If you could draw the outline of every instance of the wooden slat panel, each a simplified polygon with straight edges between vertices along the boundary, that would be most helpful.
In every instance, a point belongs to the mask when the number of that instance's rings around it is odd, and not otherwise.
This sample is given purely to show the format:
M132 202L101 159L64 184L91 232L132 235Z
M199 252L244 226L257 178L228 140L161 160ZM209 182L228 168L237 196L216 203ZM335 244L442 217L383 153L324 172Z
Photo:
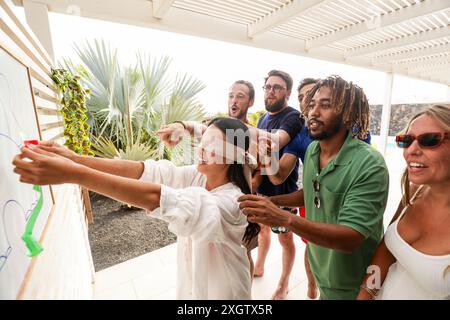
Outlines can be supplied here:
M61 133L53 137L49 137L51 138L48 140L52 140L54 141L61 145L65 145L64 144L66 140L63 134L63 132L61 132Z
M63 128L62 127L58 127L58 128L51 129L44 132L42 132L42 140L48 141L49 140L54 140L62 145L63 145L65 141Z
M51 129L42 132L42 140L53 140L56 136L59 140L60 137L63 137L63 129L62 127L58 127L56 128Z
M85 188L82 187L81 189L82 195L82 199L84 207L87 220L88 224L90 224L94 223L94 220L92 212L92 208L89 196L89 190Z
M44 84L48 87L53 91L55 91L53 80L52 81L48 74L43 74L38 71L36 71L37 69L32 68L34 67L29 66L30 71L30 75L38 80Z
M58 110L59 108L57 104L57 103L44 99L43 100L40 96L36 96L35 94L35 102L37 107L43 107L49 109L53 109Z
M41 131L44 132L54 128L62 127L65 124L61 121L57 122L56 122L45 124L40 125Z
M79 187L71 185L57 186L54 190L55 207L50 215L44 232L39 241L44 246L44 251L38 256L34 258L25 278L18 299L93 299L94 270L87 233L84 212ZM49 76L51 61L43 48L27 26L21 24L13 14L9 1L0 0L0 46L9 52L18 60L28 67L31 75L31 84L34 93L33 100L38 113L37 117L41 131L41 139L47 140L56 139L58 143L64 144L62 117L57 115L57 105L58 101L53 82Z
M57 105L58 104L58 100L56 97L52 96L51 96L40 90L34 87L33 88L33 92L35 96L36 99L37 97L50 102Z
M66 184L55 188L57 195L55 208L49 222L45 237L42 242L44 251L38 256L28 282L21 295L20 299L93 299L93 294L92 284L93 280L89 244L86 240L86 227L84 223L84 213L82 207L80 191L76 185Z
M7 11L4 10L4 6L0 7L0 16L2 24L0 26L4 31L6 33L11 37L15 42L42 70L42 71L47 73L50 72L50 65L42 58L40 53L35 48L27 37L13 20L10 16Z
M38 108L38 114L39 122L41 126L44 125L58 122L62 122L62 117L58 115L51 115L41 114ZM56 110L51 110L51 109L49 110L54 111Z
M50 87L32 76L31 79L33 90L35 90L45 94L45 95L57 100L57 96L55 92L55 87L54 89L53 83Z
M37 38L34 34L32 30L26 25L22 24L19 19L15 16L13 12L4 1L0 1L0 6L4 9L6 13L28 40L33 46L40 55L39 57L43 60L43 62L47 64L47 69L50 69L53 64L52 60Z
M10 35L5 32L2 27L6 26L0 16L0 42L6 51L12 53L16 59L20 61L25 65L29 67L31 75L34 76L45 84L49 87L53 88L53 82L49 75L50 70L47 72L43 71L36 63L19 45L15 43L14 38L11 38Z
M61 132L59 133L54 136L48 137L50 138L46 140L49 140L57 141L64 138L64 132ZM63 141L62 143L59 144L63 145Z
M37 109L39 116L44 115L50 115L59 116L61 115L59 111L55 109L46 108L44 107L39 107L38 105Z

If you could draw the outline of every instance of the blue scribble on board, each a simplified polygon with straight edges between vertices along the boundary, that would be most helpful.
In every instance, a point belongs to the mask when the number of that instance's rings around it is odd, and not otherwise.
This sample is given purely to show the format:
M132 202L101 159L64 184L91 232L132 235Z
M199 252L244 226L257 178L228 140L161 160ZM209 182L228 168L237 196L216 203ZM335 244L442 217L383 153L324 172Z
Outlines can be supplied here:
M1 206L2 210L3 230L7 243L6 250L2 253L0 251L0 273L7 262L8 258L13 250L11 246L10 241L8 237L8 233L6 229L6 224L5 219L7 211L7 207L10 205L15 204L20 208L20 213L21 211L26 222L29 219L34 208L37 205L38 199L29 206L31 207L27 210L17 201L12 199L7 201ZM10 137L6 134L0 133L0 138L5 138L16 146L19 152L21 147L18 143L17 143Z

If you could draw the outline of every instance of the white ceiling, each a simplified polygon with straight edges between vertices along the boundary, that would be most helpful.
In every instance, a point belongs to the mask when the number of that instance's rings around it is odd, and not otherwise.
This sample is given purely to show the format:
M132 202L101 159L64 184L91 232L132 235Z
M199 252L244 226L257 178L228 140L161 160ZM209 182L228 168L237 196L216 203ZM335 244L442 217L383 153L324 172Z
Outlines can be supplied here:
M165 30L295 54L400 74L450 85L450 0L152 0L26 0L47 4L50 11L71 14ZM22 4L22 0L15 0L15 4Z

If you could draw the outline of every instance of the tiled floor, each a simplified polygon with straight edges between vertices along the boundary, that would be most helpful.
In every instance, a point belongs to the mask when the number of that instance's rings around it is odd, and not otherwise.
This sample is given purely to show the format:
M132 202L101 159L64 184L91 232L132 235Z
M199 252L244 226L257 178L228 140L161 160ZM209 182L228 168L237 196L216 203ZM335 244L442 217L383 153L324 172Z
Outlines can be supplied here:
M174 244L119 264L96 273L95 294L95 299L159 299L164 300L175 299L176 257L176 244ZM267 257L264 277L254 279L252 290L253 299L269 300L278 282L281 270L281 247L275 234L272 234L272 241L271 248ZM294 236L297 253L290 281L290 291L286 299L306 299L307 281L303 262L305 246L298 236ZM403 167L403 163L398 156L387 158L390 174L390 194L384 220L386 227L395 211L400 197L400 176ZM257 250L253 250L252 254L255 262Z
M95 299L175 299L176 251L176 244L174 244L106 269L96 273L95 295ZM268 299L270 298L277 283L281 270L281 247L278 242L275 235L273 235L272 246L267 258L264 278L255 278L252 290L254 299ZM297 249L297 255L291 277L289 299L302 299L306 298L305 284L306 276L304 272L303 257L305 245L298 239L295 240ZM254 258L256 258L256 250L254 250Z

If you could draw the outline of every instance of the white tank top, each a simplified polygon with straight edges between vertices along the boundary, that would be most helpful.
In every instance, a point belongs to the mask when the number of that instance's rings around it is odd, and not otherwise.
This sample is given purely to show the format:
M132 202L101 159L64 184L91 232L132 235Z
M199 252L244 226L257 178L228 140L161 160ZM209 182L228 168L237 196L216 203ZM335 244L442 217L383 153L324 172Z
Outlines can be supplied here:
M388 227L384 238L385 244L397 261L391 265L385 280L377 296L377 299L384 300L403 299L408 300L425 299L435 299L450 300L450 255L437 256L425 254L417 250L408 244L400 235L397 228L399 222L405 213L408 206L406 206L397 220ZM421 189L420 187L411 200L415 198Z

